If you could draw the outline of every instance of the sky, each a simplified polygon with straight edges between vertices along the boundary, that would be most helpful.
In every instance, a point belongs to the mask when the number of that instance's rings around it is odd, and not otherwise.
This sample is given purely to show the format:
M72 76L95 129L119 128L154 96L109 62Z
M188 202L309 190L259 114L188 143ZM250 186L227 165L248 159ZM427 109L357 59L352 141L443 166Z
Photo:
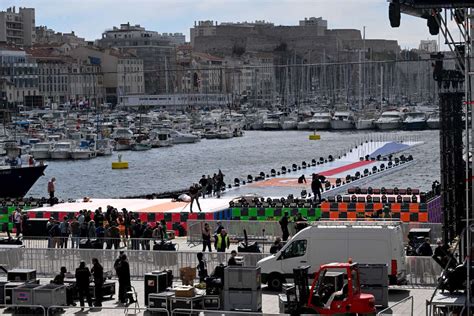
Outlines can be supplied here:
M0 11L12 6L36 8L36 25L45 25L59 32L75 31L77 35L92 40L100 38L103 31L123 23L140 24L147 29L160 32L183 32L189 42L189 29L194 25L194 21L205 20L213 20L219 22L232 22L262 20L270 21L277 25L297 25L299 20L309 17L322 17L328 21L328 29L346 28L361 29L366 26L366 38L397 39L401 48L417 48L421 40L438 38L429 34L425 20L403 15L400 28L391 28L388 19L388 3L384 0L0 0Z

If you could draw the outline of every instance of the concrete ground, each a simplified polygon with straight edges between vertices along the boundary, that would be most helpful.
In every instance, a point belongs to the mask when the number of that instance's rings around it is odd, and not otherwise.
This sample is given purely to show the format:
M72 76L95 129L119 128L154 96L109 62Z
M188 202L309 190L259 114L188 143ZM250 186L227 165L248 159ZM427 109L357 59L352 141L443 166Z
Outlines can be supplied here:
M125 313L125 307L121 306L117 303L117 296L114 296L113 299L106 299L103 303L103 309L90 309L86 307L82 313L79 306L66 308L63 315L110 315L117 316L121 314L128 315L145 315L144 302L144 281L132 281L132 284L136 289L141 310L134 310L133 306L129 306L128 313ZM389 289L389 306L412 295L414 310L413 315L425 315L425 300L429 298L433 292L433 288L426 287L426 288L421 287L417 288L410 287L394 287ZM262 298L263 308L262 312L266 315L280 315L279 308L278 293L268 291L264 286ZM398 315L411 315L411 302L408 301L388 311L383 314ZM13 311L5 310L0 309L0 314L9 315L13 315ZM222 312L209 312L208 315L222 315ZM51 279L41 279L41 283L48 283ZM37 312L33 315L39 315ZM117 284L117 292L118 290L118 282Z

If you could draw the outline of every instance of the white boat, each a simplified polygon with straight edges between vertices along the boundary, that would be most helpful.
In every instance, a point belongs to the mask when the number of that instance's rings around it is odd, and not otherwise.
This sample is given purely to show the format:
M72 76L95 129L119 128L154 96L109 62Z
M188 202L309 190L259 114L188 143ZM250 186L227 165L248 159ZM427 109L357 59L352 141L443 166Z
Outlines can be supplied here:
M407 112L405 118L403 122L403 125L406 130L422 130L426 128L427 126L427 118L425 113L421 112Z
M140 141L142 142L137 142L133 144L132 143L131 150L134 151L144 151L151 150L152 148L152 146L150 142L146 141Z
M192 134L182 133L178 131L174 130L173 129L170 133L170 134L173 144L174 144L194 143L200 141L199 137L195 135Z
M314 114L312 118L308 121L309 129L314 130L325 130L330 128L331 119L332 117L330 112L318 112Z
M111 140L106 138L107 139L101 139L97 140L97 156L108 156L112 155L113 149L113 147L111 143Z
M95 158L97 154L94 148L91 148L91 146L95 147L95 143L92 146L91 143L90 142L86 140L82 140L79 145L78 147L72 149L71 154L71 158L75 160L79 160Z
M403 116L401 112L397 111L386 111L381 114L381 115L375 122L377 129L384 130L391 130L400 129L402 126L403 120Z
M167 129L155 129L150 132L150 136L151 144L153 148L162 147L168 147L173 145L173 143L170 135L170 131Z
M72 142L59 142L54 144L54 147L51 151L51 159L68 159L71 157L71 153L73 149L73 145Z
M297 129L297 127L298 123L296 119L288 118L286 119L284 119L281 125L282 129L285 130L293 130Z
M297 130L306 130L310 129L309 126L309 121L302 121L298 122L297 126Z
M439 112L434 112L430 114L426 122L429 129L439 129L440 127L440 123Z
M225 127L221 127L217 132L217 138L220 139L228 139L233 137L233 133L229 128Z
M279 130L282 128L281 123L281 115L284 113L270 113L266 116L268 117L263 121L263 129L266 130Z
M330 122L331 129L336 130L346 130L353 129L354 127L354 120L353 115L349 112L336 111L333 116L331 121Z
M374 125L375 119L364 118L360 118L355 122L355 126L357 130L365 130L374 129L375 127L375 123Z
M30 154L36 159L49 159L51 156L51 151L53 148L53 144L49 142L41 142L34 144L31 150L30 149Z
M132 143L133 133L130 129L126 128L122 128L120 127L115 129L111 137L115 140L115 150L119 151L126 150L130 150L131 148Z

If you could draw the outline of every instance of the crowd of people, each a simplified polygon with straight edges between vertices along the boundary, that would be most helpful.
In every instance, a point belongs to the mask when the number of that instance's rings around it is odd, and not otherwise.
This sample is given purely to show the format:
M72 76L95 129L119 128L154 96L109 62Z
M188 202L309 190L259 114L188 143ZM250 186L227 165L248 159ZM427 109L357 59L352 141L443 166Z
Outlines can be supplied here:
M125 209L120 210L108 205L104 213L100 207L95 211L93 217L91 210L81 210L78 215L71 218L65 217L60 221L51 217L46 224L46 230L49 237L48 242L48 248L68 248L69 238L71 248L79 248L80 239L92 240L93 239L103 245L105 243L106 249L119 249L123 247L127 247L133 250L151 250L150 241L155 240L163 240L168 238L167 225L165 220L154 222L142 222L136 214Z

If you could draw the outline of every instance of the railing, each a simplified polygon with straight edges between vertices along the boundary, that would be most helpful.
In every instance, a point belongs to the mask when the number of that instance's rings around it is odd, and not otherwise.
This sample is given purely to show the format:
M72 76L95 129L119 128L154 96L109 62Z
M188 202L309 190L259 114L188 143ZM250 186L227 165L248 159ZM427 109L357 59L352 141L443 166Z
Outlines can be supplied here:
M63 249L70 248L74 249L79 247L80 240L87 240L87 237L63 237L27 236L22 238L23 245L27 248L52 248ZM100 238L95 237L90 240L98 240L102 245L102 249L112 249L145 250L151 250L155 241L159 241L158 238L108 238L104 237ZM179 243L175 245L179 249Z
M238 237L243 238L243 230L245 229L250 239L255 237L264 239L260 242L272 243L276 237L280 237L282 234L281 228L278 221L249 221L227 220L221 220L222 225L227 231L230 237ZM188 220L187 243L195 245L202 242L202 226L204 223L208 223L212 233L217 226L218 220ZM431 241L433 242L438 238L442 238L442 224L436 223L401 223L403 237L405 243L408 243L408 234L411 228L431 228ZM288 226L290 235L294 235L296 231L292 222ZM381 219L381 220L390 222L395 220ZM359 218L357 221L361 221Z
M83 309L89 309L93 314L97 313L97 315L112 315L116 316L118 311L122 311L123 315L127 316L128 315L138 315L138 312L147 312L145 311L152 312L163 313L170 316L170 312L166 309L162 308L156 308L136 307L132 304L128 306L108 307L86 307ZM77 310L74 314L79 314L82 307L78 306L52 306L48 307L45 315L54 315L54 311L58 309L63 309L72 311ZM129 311L134 311L130 313Z
M47 316L45 307L40 305L28 305L20 304L22 305L4 304L0 304L0 308L7 308L5 309L11 308L15 309L22 308L31 308L38 309L42 310L43 315L46 316ZM37 316L37 310L36 313L35 313Z
M408 314L413 316L414 310L414 300L413 296L409 296L384 309L377 313L377 316L381 316L386 314L384 313L390 314L407 315L406 309L403 310L399 312L394 312L394 308L408 301L410 301L411 302L410 307L410 314Z
M66 267L68 271L75 271L82 259L89 265L93 257L98 258L105 271L114 271L114 263L119 255L119 250L81 249L43 249L29 248L7 249L2 252L0 247L0 263L8 269L21 268L36 269L38 276L51 278L58 274L62 266ZM131 278L143 280L144 274L156 270L162 270L167 269L172 270L174 276L178 278L181 267L197 267L198 263L196 252L190 251L159 251L137 250L127 250L126 254L129 261ZM417 257L407 257L406 272L407 284L431 286L437 284L437 279L441 272L439 265L430 257ZM215 267L221 263L227 263L231 253L209 253L205 252L204 257L207 262L209 272L213 271ZM245 266L256 266L257 262L269 254L245 253L243 257Z
M68 271L75 271L81 260L85 261L87 265L90 265L92 258L98 258L105 271L114 271L114 264L119 255L119 250L81 249L55 249L20 248L18 249L9 249L2 254L2 259L0 259L7 269L16 268L21 268L36 269L37 275L44 277L53 277L58 274L62 266L66 267ZM197 252L187 251L161 251L139 250L127 250L126 253L130 267L130 274L133 279L143 279L144 274L156 270L172 270L174 276L178 278L180 268L187 267L198 267ZM204 253L204 257L207 261L208 271L213 271L214 268L221 263L226 263L230 257L230 253ZM255 266L258 261L266 256L266 254L244 254L244 266Z
M408 284L414 285L418 285L433 286L438 284L438 278L442 272L442 268L430 257L414 256L408 256L407 259L406 271Z

